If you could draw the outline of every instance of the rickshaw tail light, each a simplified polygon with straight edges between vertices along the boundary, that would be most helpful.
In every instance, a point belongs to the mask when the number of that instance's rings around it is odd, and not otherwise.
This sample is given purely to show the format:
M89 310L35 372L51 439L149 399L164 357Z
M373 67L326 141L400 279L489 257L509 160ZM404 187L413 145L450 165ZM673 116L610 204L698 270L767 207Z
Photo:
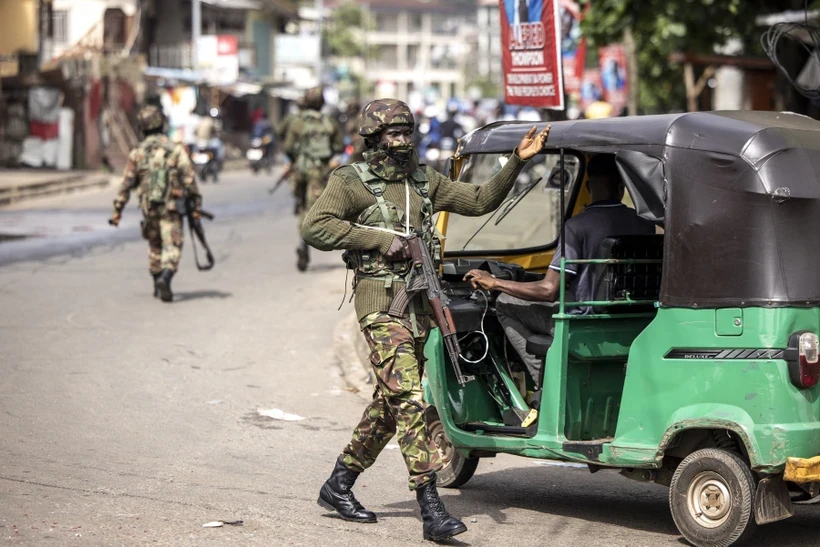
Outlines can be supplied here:
M797 388L811 388L818 384L820 377L820 341L816 334L804 331L793 334L790 338L787 356L791 381Z

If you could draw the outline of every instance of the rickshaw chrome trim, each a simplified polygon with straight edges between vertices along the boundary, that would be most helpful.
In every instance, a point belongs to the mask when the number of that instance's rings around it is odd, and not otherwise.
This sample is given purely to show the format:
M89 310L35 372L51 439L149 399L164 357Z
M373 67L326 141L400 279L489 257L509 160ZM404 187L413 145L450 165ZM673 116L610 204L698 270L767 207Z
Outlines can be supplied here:
M758 359L768 360L777 359L784 359L785 350L774 348L749 349L745 348L672 348L664 355L663 359L669 359L698 360L702 359L721 360L735 360Z

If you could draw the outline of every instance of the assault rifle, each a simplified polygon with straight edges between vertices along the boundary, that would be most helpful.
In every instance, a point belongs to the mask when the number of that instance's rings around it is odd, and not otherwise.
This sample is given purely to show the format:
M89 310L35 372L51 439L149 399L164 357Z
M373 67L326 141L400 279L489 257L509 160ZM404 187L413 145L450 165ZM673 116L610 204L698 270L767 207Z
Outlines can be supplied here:
M198 270L203 271L210 270L215 264L214 258L206 240L204 230L200 219L195 218L194 214L195 210L195 203L186 188L182 199L178 201L179 214L187 218L195 260ZM195 242L196 238L200 241L206 253L207 265L201 265L198 259L197 251ZM210 220L214 220L214 215L201 209L197 212L204 218Z
M289 179L293 172L295 168L292 161L285 170L280 176L276 183L268 190L268 195L273 195L276 191L285 181Z
M394 317L402 317L405 313L411 299L416 295L424 291L433 311L435 323L439 327L459 384L463 386L475 377L463 375L460 365L460 357L461 351L457 336L456 327L449 306L449 299L442 289L441 283L430 252L420 233L406 237L404 250L405 256L410 259L411 265L410 273L406 284L395 296L388 313Z

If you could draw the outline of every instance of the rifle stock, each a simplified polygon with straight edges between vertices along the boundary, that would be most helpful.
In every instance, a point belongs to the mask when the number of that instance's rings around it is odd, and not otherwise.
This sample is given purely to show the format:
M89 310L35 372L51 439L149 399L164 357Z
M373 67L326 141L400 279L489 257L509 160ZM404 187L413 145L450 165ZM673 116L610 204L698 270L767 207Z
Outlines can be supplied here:
M212 252L206 240L203 226L200 219L195 218L194 214L195 208L195 203L186 189L182 200L183 214L187 217L189 226L189 232L192 232L191 244L194 252L195 260L198 270L203 271L209 270L214 267L215 261ZM198 258L194 235L200 242L204 248L207 262L204 266L200 264ZM214 214L200 209L198 212L204 218L210 220L214 220Z

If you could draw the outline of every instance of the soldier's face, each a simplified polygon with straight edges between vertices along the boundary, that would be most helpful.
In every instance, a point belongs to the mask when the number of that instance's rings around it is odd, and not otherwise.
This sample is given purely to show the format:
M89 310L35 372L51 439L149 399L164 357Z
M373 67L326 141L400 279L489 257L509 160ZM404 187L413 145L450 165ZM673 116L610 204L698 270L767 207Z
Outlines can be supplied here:
M403 144L410 144L412 141L412 136L413 132L411 126L402 125L397 126L390 126L381 132L380 143L385 148L390 142L400 142Z

